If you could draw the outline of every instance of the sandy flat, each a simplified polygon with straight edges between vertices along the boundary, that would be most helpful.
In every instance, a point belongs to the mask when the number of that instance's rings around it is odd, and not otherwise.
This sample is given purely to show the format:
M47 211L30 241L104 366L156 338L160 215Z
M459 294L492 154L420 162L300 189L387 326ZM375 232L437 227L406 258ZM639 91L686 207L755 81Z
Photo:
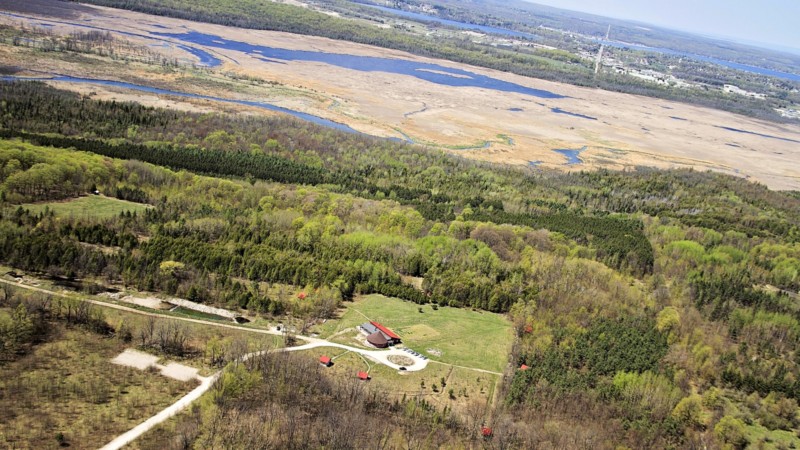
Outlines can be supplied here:
M159 370L161 375L181 381L188 381L194 379L198 379L199 370L188 366L173 362L163 365L157 364L159 357L133 349L127 349L111 360L112 363L142 370L146 370L152 367Z
M188 381L197 378L199 370L177 363L173 362L161 367L161 374L168 377L181 381Z
M502 163L527 164L534 161L545 167L571 171L601 167L620 170L642 165L664 168L689 167L719 171L759 181L775 189L800 189L800 124L781 125L702 107L539 80L491 70L414 56L406 53L328 39L273 32L231 28L103 8L85 7L75 14L96 26L137 33L192 30L222 36L226 39L274 47L405 59L430 62L563 95L569 98L548 99L475 87L448 87L409 76L382 72L361 72L316 62L286 61L282 64L263 61L258 54L249 55L230 49L204 48L224 60L222 66L214 70L279 82L286 88L283 93L274 90L260 94L251 88L246 98L266 101L340 122L365 133L389 137L409 136L418 142L445 148L475 147L469 150L452 150L468 157ZM553 149L583 149L580 165L566 165L566 158ZM201 111L214 106L172 99L168 107ZM149 104L158 104L154 95L128 94ZM555 108L587 117L579 117L551 112ZM167 46L163 50L173 55L181 50ZM228 92L213 92L219 96L244 95ZM123 93L102 91L101 98ZM60 24L56 29L69 30L69 25ZM141 38L143 45L153 43Z

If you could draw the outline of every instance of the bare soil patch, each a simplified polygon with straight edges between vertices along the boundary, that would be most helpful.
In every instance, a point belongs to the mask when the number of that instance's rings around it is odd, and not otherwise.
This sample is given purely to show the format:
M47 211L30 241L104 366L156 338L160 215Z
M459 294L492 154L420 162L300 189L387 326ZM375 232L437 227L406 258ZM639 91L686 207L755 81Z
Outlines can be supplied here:
M114 293L110 294L105 294L109 297L119 301L153 309L162 309L163 304L161 300L157 298L153 297L136 297L128 295L121 295L118 293Z
M173 362L161 367L161 375L181 381L189 381L197 378L199 370L177 363Z
M157 356L152 355L133 349L126 349L111 361L112 363L135 368L139 370L146 370L151 367L156 365L156 364L159 359Z

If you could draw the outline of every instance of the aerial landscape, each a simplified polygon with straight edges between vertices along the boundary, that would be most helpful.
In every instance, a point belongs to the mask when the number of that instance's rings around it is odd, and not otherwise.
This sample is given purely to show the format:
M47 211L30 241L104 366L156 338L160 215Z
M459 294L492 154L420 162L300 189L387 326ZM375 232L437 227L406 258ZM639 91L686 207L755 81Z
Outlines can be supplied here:
M732 32L713 24L693 28L685 13L643 12L629 0L608 1L621 9L570 8L582 0L530 2L519 0L33 0L0 2L0 448L34 449L378 448L537 449L787 449L800 447L800 47L797 29L783 28L798 6L779 0L765 34L756 36L761 17L748 17L753 29L736 29L733 19L749 14L743 5L726 8ZM720 0L702 0L696 8L717 8Z

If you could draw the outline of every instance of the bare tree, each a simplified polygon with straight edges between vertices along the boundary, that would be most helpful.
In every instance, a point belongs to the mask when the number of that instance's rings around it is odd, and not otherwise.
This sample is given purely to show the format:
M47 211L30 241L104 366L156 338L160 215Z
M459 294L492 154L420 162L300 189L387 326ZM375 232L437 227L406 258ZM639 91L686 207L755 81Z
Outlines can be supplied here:
M148 316L145 323L139 331L138 335L141 342L141 347L146 347L152 345L154 335L156 326L156 317Z

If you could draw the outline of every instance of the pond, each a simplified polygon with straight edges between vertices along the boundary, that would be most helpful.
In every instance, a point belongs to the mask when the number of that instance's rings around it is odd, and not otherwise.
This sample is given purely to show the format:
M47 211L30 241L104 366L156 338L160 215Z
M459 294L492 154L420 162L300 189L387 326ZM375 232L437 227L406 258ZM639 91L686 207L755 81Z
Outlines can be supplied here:
M585 151L588 148L585 146L579 149L553 149L554 152L559 153L567 157L567 161L564 165L575 165L584 163L579 156L581 152Z
M295 50L259 45L236 41L213 35L191 31L186 33L166 33L158 32L152 34L166 38L176 39L187 43L215 48L239 51L268 63L291 61L318 62L338 67L364 72L384 72L410 76L436 84L454 87L473 87L504 92L516 93L545 99L559 99L567 97L546 90L531 88L461 69L430 63L401 59L322 52L323 51Z

